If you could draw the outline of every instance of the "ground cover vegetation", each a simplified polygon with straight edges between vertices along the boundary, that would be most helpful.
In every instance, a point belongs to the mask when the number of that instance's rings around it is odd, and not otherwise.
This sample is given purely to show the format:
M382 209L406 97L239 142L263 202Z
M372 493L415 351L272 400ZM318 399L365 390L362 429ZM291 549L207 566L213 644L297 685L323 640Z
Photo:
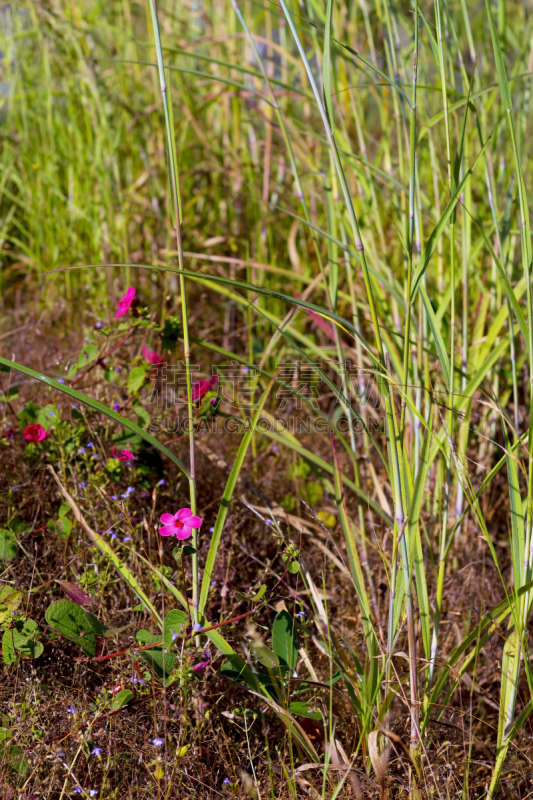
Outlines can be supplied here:
M0 330L0 632L3 664L0 691L0 787L4 798L292 798L531 798L533 680L529 641L533 592L533 334L530 137L533 22L529 3L484 0L324 0L192 0L185 3L77 0L5 3L0 10L0 282L3 308Z

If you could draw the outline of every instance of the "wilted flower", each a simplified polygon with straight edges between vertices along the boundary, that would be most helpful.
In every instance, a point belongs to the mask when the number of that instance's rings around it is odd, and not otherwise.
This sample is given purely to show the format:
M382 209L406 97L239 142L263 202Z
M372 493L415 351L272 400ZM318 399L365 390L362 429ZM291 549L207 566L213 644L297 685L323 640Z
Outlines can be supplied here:
M192 529L196 529L201 527L202 521L198 516L193 515L190 508L182 508L174 515L167 513L161 515L160 520L163 525L159 530L160 535L165 536L170 536L175 535L180 540L184 540L190 537Z
M126 314L130 308L134 300L136 293L136 289L133 287L128 287L126 294L117 304L117 312L115 316L115 319L120 317Z
M36 423L26 426L23 432L24 439L28 442L36 443L45 440L49 434L49 431L45 430L41 424Z

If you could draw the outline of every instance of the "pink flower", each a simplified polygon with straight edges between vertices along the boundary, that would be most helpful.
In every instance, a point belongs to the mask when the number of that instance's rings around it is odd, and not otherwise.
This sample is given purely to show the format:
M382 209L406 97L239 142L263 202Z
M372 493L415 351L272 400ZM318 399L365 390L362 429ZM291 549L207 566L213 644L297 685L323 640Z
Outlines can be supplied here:
M182 508L174 515L167 513L161 515L160 520L163 525L159 530L160 535L165 536L169 536L176 535L178 540L185 540L191 536L191 529L196 529L201 526L202 520L197 516L192 515L191 509L187 508Z
M134 460L135 458L134 454L130 451L128 449L124 449L120 451L117 451L117 447L113 446L112 450L112 454L114 458L118 459L120 461L125 461L123 462Z
M194 383L192 387L191 396L192 400L195 401L199 400L209 391L214 387L218 379L218 375L214 375L209 381L205 380L200 380Z
M204 669L209 666L210 662L210 661L206 660L196 664L193 667L193 671L196 672L200 671Z
M26 426L23 432L24 439L28 442L36 443L45 440L49 434L49 431L46 431L43 426L37 423Z
M156 366L163 363L163 358L160 354L155 351L150 351L144 346L142 349L142 353L146 361L150 364Z
M115 316L115 319L120 317L126 314L130 308L132 304L136 294L136 289L133 287L128 287L126 294L117 304L117 312Z

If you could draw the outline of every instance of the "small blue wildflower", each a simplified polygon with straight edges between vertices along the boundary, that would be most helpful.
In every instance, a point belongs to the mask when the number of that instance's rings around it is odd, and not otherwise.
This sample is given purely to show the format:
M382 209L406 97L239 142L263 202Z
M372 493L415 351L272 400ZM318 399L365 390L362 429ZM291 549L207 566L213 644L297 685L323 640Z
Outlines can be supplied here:
M126 536L125 538L124 536L123 542L126 543L130 541L131 541L131 537L130 536Z
M269 520L265 520L265 524L270 525L272 524L272 521L268 519Z
M65 379L63 378L59 378L58 381L59 383L64 384L65 384Z
M171 637L171 641L173 642L179 637L179 633L174 632L174 630L170 629Z
M201 624L197 622L193 624L193 631L198 632L203 630L203 628Z
M278 451L279 449L278 445L273 445L272 449L275 451Z
M135 488L136 487L128 486L126 490L127 493L130 494L135 492Z
M209 528L209 532L212 533L214 532L214 526Z
M117 496L115 495L111 495L111 499L115 501L117 500Z
M102 322L104 321L98 320L95 325L96 328L100 328L103 327L104 323Z
M80 786L78 786L74 789L73 793L78 794L82 794L83 792L83 791Z
M86 487L86 483L83 481L78 484L78 485L80 488L85 489Z
M158 481L157 485L162 486L166 484L166 483L165 479L162 479Z
M228 785L230 784L230 780L227 776L223 781L223 785Z
M114 532L111 536L111 540L116 540L118 537L119 536L115 533Z
M145 681L134 676L130 678L130 682L133 684L138 683L142 685L143 684L145 684Z
M53 411L49 412L48 411L48 416L54 417L53 416L55 415Z
M118 516L121 517L124 515L121 513L119 513Z
M66 709L66 713L70 713L71 714L76 715L76 711L73 705L71 705Z
M95 446L94 442L90 441L91 442L88 442L86 446L89 447L94 448Z
M129 495L128 493L124 493L120 495L122 499L123 498L126 499L130 496Z
M113 408L117 413L120 409L120 403L114 403L113 406Z
M101 756L102 750L102 748L98 747L94 747L92 751L91 750L91 755L94 755L98 757Z
M304 618L308 615L303 611L301 611L296 614L296 617L300 618Z
M86 452L85 448L81 447L77 450L78 454L82 454L82 455L86 454Z
M58 757L64 757L65 755L65 753L63 752L59 752L58 755Z
M93 454L92 457L92 459L99 459L100 457L100 455L98 454Z
M16 492L14 491L19 491L19 487L10 487L9 491Z
M120 367L116 366L118 367L115 367L114 371L117 373L120 372Z
M74 404L70 407L72 407L72 409L77 409L79 406L79 404Z
M164 744L164 740L160 738L154 738L152 741L153 746L155 747L159 747L163 745Z
M90 790L89 791L89 795L90 797L94 797L98 795L98 790L92 789Z

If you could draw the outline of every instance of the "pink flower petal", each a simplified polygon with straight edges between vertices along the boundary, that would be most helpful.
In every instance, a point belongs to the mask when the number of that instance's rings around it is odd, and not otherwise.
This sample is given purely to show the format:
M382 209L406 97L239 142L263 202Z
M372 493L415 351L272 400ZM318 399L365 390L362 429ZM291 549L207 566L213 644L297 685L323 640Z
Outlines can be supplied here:
M184 525L189 528L193 528L195 529L199 528L202 524L202 521L200 517L196 516L191 516L186 519L186 521L184 521Z
M188 539L191 535L191 529L184 526L183 528L175 528L176 534L177 539L181 541L182 540Z
M177 513L175 517L176 520L182 521L187 519L192 516L192 512L190 508L181 508Z
M160 520L163 525L171 525L173 524L175 520L175 516L171 514L167 513L165 513L160 516Z
M164 526L159 529L159 534L163 536L170 536L177 532L175 531L177 530L174 525L166 525L168 526Z

